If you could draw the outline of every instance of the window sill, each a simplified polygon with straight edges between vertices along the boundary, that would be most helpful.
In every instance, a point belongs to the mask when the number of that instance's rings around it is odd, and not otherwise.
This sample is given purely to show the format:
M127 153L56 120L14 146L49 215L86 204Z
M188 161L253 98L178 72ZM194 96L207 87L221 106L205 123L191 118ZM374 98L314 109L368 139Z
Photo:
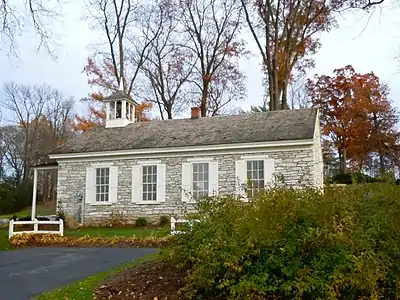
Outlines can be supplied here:
M91 202L93 203L89 203L89 205L94 206L109 206L113 204L112 202Z
M156 204L161 204L165 202L159 201L138 201L133 203L140 205Z

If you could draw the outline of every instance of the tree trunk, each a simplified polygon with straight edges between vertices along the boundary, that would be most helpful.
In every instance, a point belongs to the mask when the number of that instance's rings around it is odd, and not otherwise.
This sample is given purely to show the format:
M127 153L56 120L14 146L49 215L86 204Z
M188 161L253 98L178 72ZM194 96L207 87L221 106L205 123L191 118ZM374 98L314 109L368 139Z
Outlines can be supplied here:
M380 175L384 175L386 171L384 156L380 150L379 157L379 171Z
M207 115L207 103L209 84L209 79L207 78L203 78L203 87L201 100L200 109L201 113L201 117L206 117ZM205 76L207 76L206 74Z
M339 170L341 174L342 174L346 172L346 164L347 158L346 151L347 153L346 149L343 149L339 151L339 161L340 159Z

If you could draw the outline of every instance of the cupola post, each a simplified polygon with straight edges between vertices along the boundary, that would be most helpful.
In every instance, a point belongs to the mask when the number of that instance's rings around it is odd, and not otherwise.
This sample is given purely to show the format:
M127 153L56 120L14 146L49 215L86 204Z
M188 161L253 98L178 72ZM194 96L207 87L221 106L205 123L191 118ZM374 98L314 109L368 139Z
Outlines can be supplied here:
M123 127L131 123L135 122L135 109L138 103L131 98L124 90L123 83L123 79L121 78L119 90L103 100L105 102L106 110L106 121L105 128L119 127Z

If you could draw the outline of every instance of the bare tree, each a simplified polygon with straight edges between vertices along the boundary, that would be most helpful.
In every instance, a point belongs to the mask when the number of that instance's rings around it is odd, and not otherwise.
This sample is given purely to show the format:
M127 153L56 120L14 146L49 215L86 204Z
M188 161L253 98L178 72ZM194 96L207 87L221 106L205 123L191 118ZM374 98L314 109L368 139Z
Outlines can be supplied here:
M159 18L151 20L150 32L153 37L151 45L151 50L146 62L143 64L142 69L146 79L144 83L145 90L141 91L145 101L153 102L157 105L162 119L172 119L175 112L179 112L187 100L187 97L190 92L188 85L189 80L193 74L194 67L197 61L195 56L191 52L184 48L178 45L183 41L178 31L179 23L177 19L179 16L174 9L172 3L167 0L155 4L154 8L158 13Z
M7 178L6 174L11 174L12 178L18 182L22 179L23 175L24 168L23 149L22 145L24 145L24 133L21 127L16 125L8 125L0 127L0 151L2 159L1 161L2 173L2 178L3 180Z
M247 25L260 53L267 82L269 106L270 110L286 109L288 105L288 87L292 78L293 71L305 72L314 63L312 56L318 49L320 44L316 34L321 32L330 30L335 24L335 12L351 5L351 1L343 0L334 1L316 0L279 0L275 1L269 0L254 1L250 0L240 0L243 8Z
M229 65L229 62L236 59L244 53L243 43L238 38L241 27L241 15L242 9L236 0L177 0L179 4L180 20L183 28L183 32L189 39L181 46L191 51L198 61L195 68L197 78L192 82L198 90L200 95L200 101L201 116L204 117L207 115L210 98L210 90L214 80L214 85L219 81L214 77L225 74L222 71L218 75L219 70ZM223 92L220 86L219 92Z
M232 114L231 104L235 102L240 102L245 99L247 90L244 81L245 77L241 71L239 71L239 66L232 63L233 62L226 61L219 69L210 83L208 103L207 107L208 115L213 116L223 114Z
M61 0L55 0L50 1L42 0L26 0L22 1L8 0L0 0L0 37L2 41L1 50L5 50L4 47L8 47L9 52L16 54L16 41L15 37L22 33L25 27L33 28L34 32L39 38L39 43L37 49L45 48L50 53L52 53L53 35L50 24L49 23L57 20L60 16Z
M132 1L114 0L89 0L88 6L89 18L97 29L100 28L106 38L105 47L97 47L94 57L89 59L88 63L85 69L88 75L92 77L89 82L107 92L118 90L122 80L124 91L131 95L134 85L138 78L141 68L147 59L151 50L152 43L157 36L160 29L155 32L151 32L150 24L159 18L151 4L132 3Z
M302 108L308 108L312 106L311 100L310 99L307 93L306 84L306 78L303 76L298 76L295 80L291 81L291 82L288 87L288 106L289 104L291 109Z
M19 146L22 152L23 168L23 180L27 181L31 175L30 167L35 164L40 163L45 163L47 160L47 153L56 146L60 142L66 140L74 103L71 98L66 98L62 93L46 85L36 86L32 86L18 85L14 83L9 83L4 86L4 91L2 97L2 105L6 110L6 115L10 117L8 121L17 125L23 137L23 142Z

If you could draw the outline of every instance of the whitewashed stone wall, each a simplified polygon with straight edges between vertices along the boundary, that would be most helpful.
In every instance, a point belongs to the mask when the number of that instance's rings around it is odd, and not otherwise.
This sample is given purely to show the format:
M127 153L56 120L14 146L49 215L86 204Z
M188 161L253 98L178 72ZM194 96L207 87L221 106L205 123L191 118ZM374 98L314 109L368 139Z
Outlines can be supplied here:
M240 153L211 156L213 155L156 158L166 164L166 199L164 203L156 204L137 204L131 202L131 194L132 166L135 162L135 158L104 161L102 163L112 163L118 167L118 195L117 202L110 205L99 206L86 204L84 218L85 222L99 221L106 220L112 212L123 213L126 221L133 222L138 217L145 217L149 219L158 220L160 216L181 216L194 209L193 204L181 203L181 175L182 163L187 162L187 158L213 157L214 161L218 161L219 171L219 194L235 193L236 188L235 167L235 161L246 155L267 155L275 160L275 177L285 180L285 184L292 186L307 185L314 185L316 181L314 177L315 155L314 146L302 149L258 153ZM79 218L79 204L75 194L85 194L85 185L86 167L99 161L69 162L59 162L58 177L58 188L57 192L59 205L67 215ZM154 157L149 157L149 160L154 160ZM140 157L140 161L145 160Z

